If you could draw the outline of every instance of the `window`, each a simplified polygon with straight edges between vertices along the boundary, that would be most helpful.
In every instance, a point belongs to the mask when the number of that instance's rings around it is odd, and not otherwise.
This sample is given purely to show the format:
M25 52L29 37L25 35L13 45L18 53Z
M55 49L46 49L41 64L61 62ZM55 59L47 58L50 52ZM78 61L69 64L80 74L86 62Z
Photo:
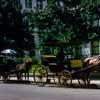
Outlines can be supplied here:
M43 0L37 0L37 7L41 9L43 8Z
M93 41L92 44L92 53L93 55L98 54L99 54L99 41L95 40L97 41Z
M32 0L25 0L26 9L27 8L32 8Z

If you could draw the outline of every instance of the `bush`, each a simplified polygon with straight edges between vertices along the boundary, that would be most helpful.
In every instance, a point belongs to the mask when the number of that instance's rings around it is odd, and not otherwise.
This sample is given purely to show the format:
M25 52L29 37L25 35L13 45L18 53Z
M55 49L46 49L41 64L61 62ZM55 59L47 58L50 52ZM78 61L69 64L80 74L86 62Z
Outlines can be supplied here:
M3 64L1 63L6 64L7 62L7 57L2 57L4 56L0 57L0 64Z
M38 60L34 57L30 58L32 59L33 66L35 64L38 64Z
M24 63L23 58L19 57L15 59L15 62L19 63L23 63L23 61Z
M33 73L35 69L37 66L38 65L32 65L32 67L29 72L32 73Z

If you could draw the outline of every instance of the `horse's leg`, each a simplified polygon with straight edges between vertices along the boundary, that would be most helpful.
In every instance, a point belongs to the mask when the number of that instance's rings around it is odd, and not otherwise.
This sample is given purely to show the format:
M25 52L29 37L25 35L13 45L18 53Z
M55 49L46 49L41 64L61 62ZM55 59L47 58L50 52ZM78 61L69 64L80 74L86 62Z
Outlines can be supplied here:
M29 80L29 72L25 71L25 81L26 79Z
M27 76L26 74L27 74L25 70L24 74L25 72L25 81Z
M20 77L19 72L16 72L17 80L20 80Z
M21 72L17 72L16 74L17 76L17 80L22 80L22 73Z
M28 81L29 79L29 72L28 70L27 75Z
M20 74L20 80L24 79L23 78L23 71L21 71Z
M19 80L19 72L18 71L16 72L17 80Z

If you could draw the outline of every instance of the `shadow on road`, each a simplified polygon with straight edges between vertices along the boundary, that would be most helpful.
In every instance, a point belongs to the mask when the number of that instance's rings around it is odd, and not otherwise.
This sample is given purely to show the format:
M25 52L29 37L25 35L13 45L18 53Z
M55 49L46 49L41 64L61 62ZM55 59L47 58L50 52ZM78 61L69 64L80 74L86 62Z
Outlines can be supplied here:
M7 81L3 81L3 83L16 84L30 84L32 82L25 80L5 80Z
M100 86L96 84L91 84L87 87L78 85L79 84L73 84L70 86L65 86L63 87L59 85L55 84L52 83L52 84L41 85L37 85L37 86L42 87L50 87L63 88L67 88L65 89L70 88L76 88L89 89L100 89ZM32 85L36 85L33 81L21 80L6 80L8 81L4 81L1 83L12 84L25 84Z

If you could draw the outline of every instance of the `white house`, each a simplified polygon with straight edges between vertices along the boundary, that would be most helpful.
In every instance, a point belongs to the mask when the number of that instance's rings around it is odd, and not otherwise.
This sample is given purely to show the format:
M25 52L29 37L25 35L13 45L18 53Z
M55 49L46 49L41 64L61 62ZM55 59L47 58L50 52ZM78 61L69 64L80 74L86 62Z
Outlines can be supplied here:
M44 9L47 4L47 1L49 0L17 0L20 4L21 2L22 8L22 13L23 11L34 10L35 7L40 6L41 6L42 9Z

